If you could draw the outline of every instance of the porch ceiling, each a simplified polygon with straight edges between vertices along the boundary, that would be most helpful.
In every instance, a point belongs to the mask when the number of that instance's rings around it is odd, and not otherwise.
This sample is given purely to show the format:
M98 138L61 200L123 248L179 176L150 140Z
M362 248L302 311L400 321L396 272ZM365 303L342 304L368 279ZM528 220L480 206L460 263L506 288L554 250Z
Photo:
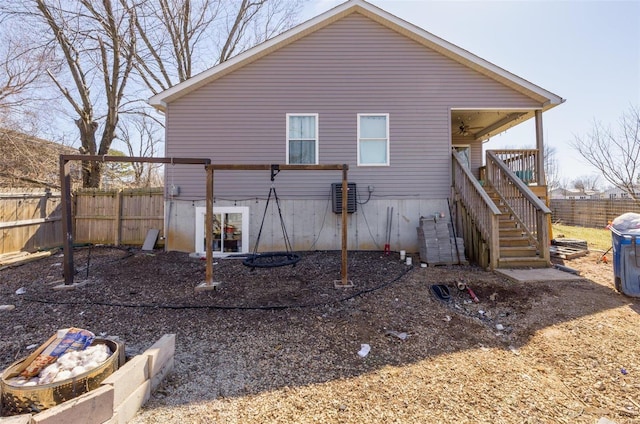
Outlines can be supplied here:
M531 118L535 115L533 110L503 109L488 110L489 109L451 110L451 130L453 136L462 136L471 138L475 140L485 140L502 132Z

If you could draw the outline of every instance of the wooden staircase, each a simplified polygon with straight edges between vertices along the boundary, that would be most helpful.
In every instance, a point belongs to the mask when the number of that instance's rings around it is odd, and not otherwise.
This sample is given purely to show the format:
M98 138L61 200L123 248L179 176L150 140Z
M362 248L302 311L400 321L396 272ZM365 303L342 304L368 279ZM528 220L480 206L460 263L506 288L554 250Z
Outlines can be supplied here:
M489 196L502 213L499 218L499 253L498 268L518 268L522 267L541 268L545 268L549 266L546 260L540 256L535 244L531 241L523 230L511 211L504 203L493 187L485 187L485 190Z

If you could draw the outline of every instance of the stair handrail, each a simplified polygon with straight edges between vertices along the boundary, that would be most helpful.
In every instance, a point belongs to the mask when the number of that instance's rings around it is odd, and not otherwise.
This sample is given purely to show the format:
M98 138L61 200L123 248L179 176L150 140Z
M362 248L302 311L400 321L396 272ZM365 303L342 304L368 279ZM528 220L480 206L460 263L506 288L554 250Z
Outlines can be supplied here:
M496 191L520 223L531 240L536 246L540 256L547 261L550 260L548 247L549 243L549 235L547 219L551 214L551 210L547 207L509 167L509 166L492 151L486 151L487 181Z
M481 235L489 246L489 264L492 269L497 268L499 257L499 217L502 213L470 171L461 157L453 148L452 150L452 157L453 185L456 192L472 217Z

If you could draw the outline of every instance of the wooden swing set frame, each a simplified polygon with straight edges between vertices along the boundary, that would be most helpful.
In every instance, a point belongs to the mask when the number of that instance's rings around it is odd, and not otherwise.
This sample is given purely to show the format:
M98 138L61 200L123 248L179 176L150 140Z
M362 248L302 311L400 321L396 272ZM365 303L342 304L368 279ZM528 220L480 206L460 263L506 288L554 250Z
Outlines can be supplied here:
M196 291L210 290L214 289L221 283L213 281L213 251L212 247L213 221L214 175L214 170L238 171L259 170L272 171L276 168L278 171L289 170L342 171L342 205L347 205L348 199L348 164L308 165L272 164L249 164L245 165L235 164L210 164L205 166L207 172L205 230L206 271L205 282L196 287ZM334 287L339 288L353 287L353 283L348 279L347 270L347 243L348 239L347 220L347 208L343 207L341 211L341 280L334 280Z
M241 171L248 170L304 170L327 171L342 171L342 205L348 205L348 164L310 165L299 165L281 164L271 165L259 164L251 165L227 164L212 164L210 159L197 158L165 157L161 158L88 155L72 155L62 154L59 160L60 172L62 213L63 251L64 256L63 267L64 285L58 287L65 288L74 288L74 270L72 220L71 181L70 162L74 161L89 162L121 162L132 163L136 162L149 163L204 165L207 173L206 190L206 232L205 236L206 254L206 261L205 282L196 287L196 291L214 289L219 283L213 283L213 260L212 241L213 223L214 171L219 170ZM347 270L347 208L343 207L341 213L341 280L334 280L335 288L352 287L353 283L348 279Z

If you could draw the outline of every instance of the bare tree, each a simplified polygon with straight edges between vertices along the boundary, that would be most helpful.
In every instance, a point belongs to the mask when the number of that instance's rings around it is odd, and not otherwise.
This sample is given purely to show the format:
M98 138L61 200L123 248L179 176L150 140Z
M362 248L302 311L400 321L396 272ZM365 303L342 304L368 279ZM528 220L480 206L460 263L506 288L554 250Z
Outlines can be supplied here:
M127 133L119 123L122 115L149 113L142 104L143 100L235 55L295 24L297 14L305 0L78 0L71 2L63 0L14 0L0 3L0 20L3 29L12 23L24 33L32 34L37 41L30 43L32 54L52 53L46 69L50 84L68 107L79 133L80 153L92 155L104 155L108 153L118 131L125 140L141 142L140 153L154 155L151 138L156 138L155 130L142 130L134 125ZM20 59L28 59L24 63L34 63L33 57L8 57L5 62L13 77L6 86L34 86L35 81L30 72L20 66ZM103 166L101 162L85 162L83 166L83 186L99 187ZM154 120L146 120L145 126L152 124ZM0 97L9 91L2 89Z
M628 110L622 114L617 127L613 129L595 120L591 132L585 136L575 136L572 145L585 160L599 170L606 181L618 188L625 191L636 203L640 204L640 195L637 184L640 173L640 108L631 105Z
M8 22L3 24L0 30L0 125L14 128L23 127L19 124L30 120L39 109L40 104L51 98L44 95L49 81L46 71L51 65L52 49L45 46L34 45L38 42L28 34Z
M556 157L556 151L555 147L552 147L545 143L544 148L544 166L546 183L550 191L556 188L560 187L559 174L558 165Z
M103 155L107 153L114 138L127 83L133 66L133 54L122 46L135 46L135 14L126 10L118 3L114 6L110 0L79 0L74 2L58 1L33 0L6 3L0 6L0 17L6 22L16 20L40 36L40 45L53 50L59 59L58 66L48 68L48 75L75 115L75 123L79 131L80 153ZM102 162L88 162L83 165L83 186L88 187L99 187ZM95 134L100 129L99 143Z
M601 188L600 177L601 176L593 174L594 175L589 175L581 176L573 180L571 184L573 188L584 191L597 191Z
M125 144L127 154L130 156L151 157L155 156L159 149L159 145L162 139L161 128L156 121L145 115L134 115L133 117L129 117L119 128L118 140ZM161 180L160 174L161 164L145 163L140 163L136 162L131 164L133 172L133 179L132 184L137 187L150 187L154 185L158 185Z
M196 73L227 60L231 57L293 26L296 20L297 14L305 0L239 0L235 1L221 0L132 0L127 9L136 15L137 41L134 66L141 81L155 94L167 89L191 77ZM124 4L131 0L119 0Z

